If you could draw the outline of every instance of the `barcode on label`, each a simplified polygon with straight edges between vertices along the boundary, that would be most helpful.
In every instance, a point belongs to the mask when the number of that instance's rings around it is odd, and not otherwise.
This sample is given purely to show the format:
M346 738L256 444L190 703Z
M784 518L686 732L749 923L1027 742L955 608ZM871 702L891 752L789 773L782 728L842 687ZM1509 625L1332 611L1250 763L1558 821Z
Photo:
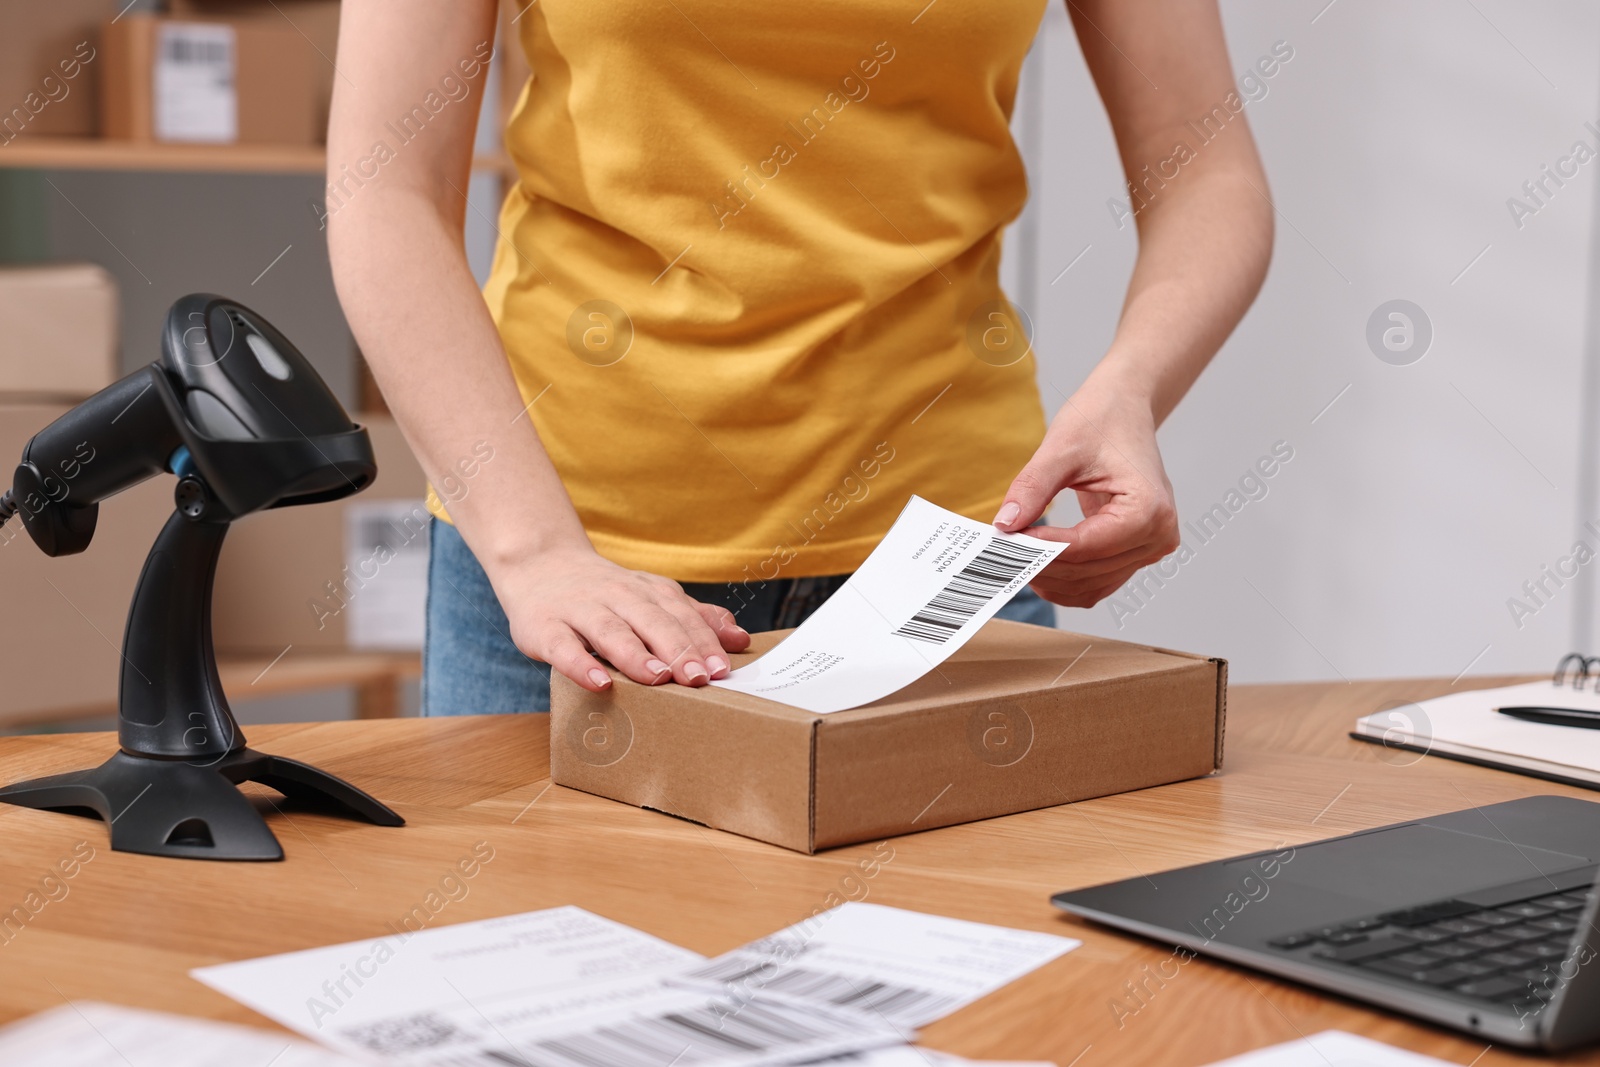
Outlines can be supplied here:
M905 624L893 632L897 635L943 645L986 605L1047 551L1018 542L993 538L984 549L950 580L947 586Z
M825 1055L843 1048L860 1048L885 1042L885 1031L873 1028L870 1020L858 1022L847 1015L823 1012L810 1005L763 999L719 1010L710 1005L629 1020L555 1038L531 1040L510 1049L492 1049L428 1060L432 1064L465 1067L688 1067L740 1061L791 1048L803 1059L814 1059L813 1048Z
M409 1053L468 1040L468 1035L447 1020L435 1013L426 1011L404 1016L398 1016L348 1028L343 1031L346 1037L375 1052L387 1054Z
M408 552L426 553L428 549L428 526L414 522L414 517L403 513L402 520L413 520L404 525L398 524L392 512L378 515L359 514L356 519L356 546L362 553L371 553L383 548L393 553Z
M167 33L163 41L163 58L171 62L185 64L216 65L231 65L231 50L227 41L210 38L197 37L178 33Z
M694 978L734 984L755 976L755 983L761 991L876 1013L897 1024L916 1026L926 1019L938 1017L960 1006L961 998L865 978L859 979L797 967L786 967L765 976L756 977L763 968L770 968L771 960L734 957L696 969Z

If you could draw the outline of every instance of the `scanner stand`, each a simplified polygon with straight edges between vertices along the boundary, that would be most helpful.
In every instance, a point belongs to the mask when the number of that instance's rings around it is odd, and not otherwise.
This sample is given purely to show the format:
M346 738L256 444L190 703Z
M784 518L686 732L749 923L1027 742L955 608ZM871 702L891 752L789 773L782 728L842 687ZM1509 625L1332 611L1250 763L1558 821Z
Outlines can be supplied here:
M118 716L120 751L99 767L27 781L0 789L0 801L33 808L97 815L108 823L112 850L164 856L224 860L280 860L284 853L257 806L238 786L248 780L268 786L290 801L384 826L401 826L405 821L383 803L339 778L306 763L249 749L222 692L211 632L212 589L217 562L229 522L201 517L210 509L194 506L195 481L181 482L177 509L159 535L145 563L131 604L123 643Z

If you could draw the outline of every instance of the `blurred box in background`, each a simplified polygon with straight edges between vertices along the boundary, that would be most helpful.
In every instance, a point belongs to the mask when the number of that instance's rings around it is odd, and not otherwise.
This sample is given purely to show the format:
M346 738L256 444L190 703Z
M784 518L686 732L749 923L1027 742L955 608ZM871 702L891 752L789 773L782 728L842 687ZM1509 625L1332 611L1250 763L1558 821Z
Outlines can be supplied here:
M119 303L116 282L108 272L94 264L54 264L0 268L0 400L78 400L93 394L118 378ZM0 451L0 462L13 463Z
M360 584L353 595L347 593L346 641L353 650L420 651L423 647L429 554L429 514L420 500L366 500L358 497L346 506L345 549L345 574Z
M94 539L86 553L56 558L47 557L34 545L18 516L0 528L0 587L4 588L9 619L0 646L0 724L58 718L80 710L103 714L115 704L121 662L120 651L129 602L149 548L173 509L172 480L161 478L145 482L102 503ZM0 405L0 480L9 487L10 473L30 438L69 409L68 405L4 405Z
M103 132L109 138L138 141L316 145L323 120L319 115L313 50L291 23L254 18L200 21L132 14L103 26L101 85Z
M424 504L426 479L394 421L387 416L357 415L371 436L378 467L377 479L357 496L317 505L268 510L235 523L219 563L213 605L215 644L219 651L274 656L291 644L297 652L346 650L353 648L420 648L419 626L425 597L427 513ZM388 562L377 563L378 554L360 544L371 534L373 540L406 541ZM378 531L371 520L398 525L394 530ZM361 533L347 541L351 528Z
M168 0L167 14L177 17L236 21L244 19L268 20L278 26L291 28L300 38L302 47L310 55L315 114L317 121L314 137L317 143L324 143L334 81L340 6L338 0Z
M94 136L98 129L98 85L101 67L99 41L102 23L118 14L119 5L111 0L53 0L49 3L16 5L8 16L4 34L0 34L0 144L21 136Z

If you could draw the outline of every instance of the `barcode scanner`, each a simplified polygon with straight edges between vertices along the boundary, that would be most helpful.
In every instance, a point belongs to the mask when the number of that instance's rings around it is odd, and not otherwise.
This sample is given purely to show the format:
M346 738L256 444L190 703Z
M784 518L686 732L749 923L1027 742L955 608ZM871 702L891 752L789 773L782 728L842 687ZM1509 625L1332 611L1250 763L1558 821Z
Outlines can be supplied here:
M93 540L100 501L153 476L175 474L175 511L157 538L136 586L124 636L118 706L120 751L100 767L0 788L0 801L43 809L91 809L108 822L114 850L193 858L281 860L283 850L257 810L235 787L246 779L266 784L293 801L327 806L380 825L403 825L399 815L356 787L304 763L249 750L223 695L215 661L210 622L212 582L228 524L257 510L334 500L361 491L377 475L370 439L350 418L307 359L264 318L239 303L207 293L178 299L167 314L159 360L109 386L57 419L30 440L0 505L0 523L19 513L31 538L50 557L83 552Z
M26 446L0 517L18 511L30 535L48 556L84 552L93 537L99 501L167 470L179 476L179 507L189 519L228 520L265 508L335 499L364 489L377 473L367 434L353 423L307 359L261 316L234 302L204 293L183 297L170 309L163 332L161 358L101 391L39 432Z

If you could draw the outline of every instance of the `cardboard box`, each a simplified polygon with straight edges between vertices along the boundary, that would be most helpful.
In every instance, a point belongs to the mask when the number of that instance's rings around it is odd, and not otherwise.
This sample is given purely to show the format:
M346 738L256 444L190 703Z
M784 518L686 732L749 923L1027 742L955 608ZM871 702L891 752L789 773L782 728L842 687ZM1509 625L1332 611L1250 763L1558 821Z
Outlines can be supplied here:
M56 0L46 3L9 6L5 15L4 32L0 34L0 123L0 146L20 136L94 136L98 130L99 41L101 24L117 15L120 5L113 0Z
M173 479L165 478L147 481L100 504L95 540L84 554L55 558L44 555L31 540L18 516L0 528L0 588L4 588L8 619L0 649L0 725L52 718L82 711L104 715L115 706L121 664L120 647L130 600L148 550L173 510ZM70 409L65 405L6 405L0 405L0 467L5 485L29 438Z
M0 268L0 395L10 400L41 399L79 400L93 394L118 378L119 296L114 277L94 264L55 264ZM0 453L0 469L9 472L15 461Z
M362 492L339 501L271 510L248 516L233 525L218 566L213 604L214 641L220 652L276 655L292 644L297 652L311 650L333 651L351 648L351 623L358 605L390 601L396 585L412 583L414 574L403 558L363 566L347 558L346 543L350 508L366 511L377 501L401 502L404 514L389 516L396 525L395 538L408 541L425 536L429 516L423 505L427 480L392 418L373 415L357 415L371 436L378 467L377 479Z
M995 619L938 669L900 692L862 708L822 716L721 688L639 685L613 671L613 689L595 695L556 675L552 693L551 776L556 783L808 853L824 849L1199 777L1221 767L1226 683L1226 661ZM782 639L783 631L754 636L751 654L733 657L738 666Z
M324 120L319 116L315 52L292 24L256 18L191 20L131 14L102 28L101 95L104 136L135 141L173 140L224 143L315 145Z
M316 137L318 143L326 142L326 126L334 84L340 8L339 0L167 0L167 14L187 18L266 19L278 24L290 24L300 34L312 54L313 84L316 98L315 107L318 122Z

